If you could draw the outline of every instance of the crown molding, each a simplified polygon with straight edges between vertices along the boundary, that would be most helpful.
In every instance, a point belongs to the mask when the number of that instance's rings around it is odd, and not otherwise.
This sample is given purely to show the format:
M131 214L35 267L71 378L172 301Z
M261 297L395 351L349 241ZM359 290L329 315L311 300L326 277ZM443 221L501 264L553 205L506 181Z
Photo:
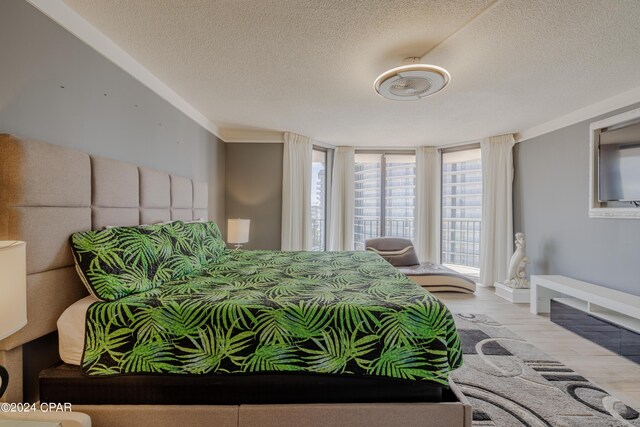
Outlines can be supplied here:
M454 148L473 145L480 144L481 140L482 139L476 139L474 140L470 140L452 143L447 144L437 145L435 147L441 150L445 149Z
M547 122L541 124L522 131L517 135L516 142L522 142L553 131L558 130L571 125L585 121L601 115L609 113L617 109L626 107L635 103L640 102L640 86L630 90L598 102Z
M244 129L228 129L223 128L220 130L221 134L221 138L227 143L284 143L284 132L279 131Z
M204 115L160 80L140 63L66 4L63 0L26 0L32 5L86 44L121 68L190 118L222 140L218 127Z
M266 130L242 129L229 129L221 128L222 139L227 143L277 143L281 144L284 143L284 136L285 132ZM336 148L334 145L320 141L312 139L313 145L316 146L332 150Z

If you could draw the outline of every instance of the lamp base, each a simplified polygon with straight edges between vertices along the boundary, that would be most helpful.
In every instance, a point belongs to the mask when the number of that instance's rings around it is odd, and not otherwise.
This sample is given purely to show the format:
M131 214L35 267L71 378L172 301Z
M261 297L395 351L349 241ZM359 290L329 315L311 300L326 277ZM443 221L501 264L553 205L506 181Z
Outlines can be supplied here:
M9 380L9 377L8 372L4 367L0 365L0 397L1 399L7 389Z

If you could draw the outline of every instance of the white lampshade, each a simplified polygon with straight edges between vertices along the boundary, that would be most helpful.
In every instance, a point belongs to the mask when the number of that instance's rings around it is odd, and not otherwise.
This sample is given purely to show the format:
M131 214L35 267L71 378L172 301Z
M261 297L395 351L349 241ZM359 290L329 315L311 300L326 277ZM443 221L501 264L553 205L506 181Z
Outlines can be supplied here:
M0 339L6 338L16 332L27 324L26 297L26 246L24 242L16 241L0 241Z
M227 234L227 239L228 243L237 244L247 243L249 241L250 219L228 219Z

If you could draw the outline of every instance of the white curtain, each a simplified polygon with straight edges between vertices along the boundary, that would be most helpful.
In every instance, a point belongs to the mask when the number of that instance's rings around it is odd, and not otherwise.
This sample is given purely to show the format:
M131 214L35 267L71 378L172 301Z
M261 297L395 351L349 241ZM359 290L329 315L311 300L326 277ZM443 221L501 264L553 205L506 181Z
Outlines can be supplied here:
M312 249L311 203L312 155L313 144L311 139L294 133L285 133L284 140L283 175L282 218L281 245L282 250L292 251Z
M423 146L416 149L416 166L415 231L414 243L420 262L428 262L439 263L440 255L440 174L441 162L439 150L434 147Z
M354 207L355 203L354 199L355 195L354 187L355 173L355 152L353 147L337 147L335 151L332 176L331 189L330 218L329 216L329 233L327 245L328 250L335 251L354 250Z
M480 259L480 281L485 286L493 286L494 282L501 282L506 279L508 266L513 250L513 228L512 219L513 215L512 196L513 168L513 148L515 141L513 134L485 138L481 143L482 173L483 191Z

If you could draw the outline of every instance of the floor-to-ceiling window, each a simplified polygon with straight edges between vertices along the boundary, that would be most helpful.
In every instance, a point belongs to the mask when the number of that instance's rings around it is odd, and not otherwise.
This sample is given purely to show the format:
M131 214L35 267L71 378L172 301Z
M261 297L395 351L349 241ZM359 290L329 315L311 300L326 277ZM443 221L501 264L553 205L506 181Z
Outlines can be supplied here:
M407 153L377 152L355 152L355 199L354 246L356 250L364 250L366 239L383 236L413 238L414 232L415 178L415 155Z
M328 177L328 150L314 147L312 154L312 169L311 192L311 206L312 228L312 250L321 251L326 249L327 215L327 191L329 178Z
M482 174L480 148L476 146L466 148L447 150L443 150L442 157L441 244L441 262L447 266L464 274L475 277L479 277L480 258L480 232L482 208Z

